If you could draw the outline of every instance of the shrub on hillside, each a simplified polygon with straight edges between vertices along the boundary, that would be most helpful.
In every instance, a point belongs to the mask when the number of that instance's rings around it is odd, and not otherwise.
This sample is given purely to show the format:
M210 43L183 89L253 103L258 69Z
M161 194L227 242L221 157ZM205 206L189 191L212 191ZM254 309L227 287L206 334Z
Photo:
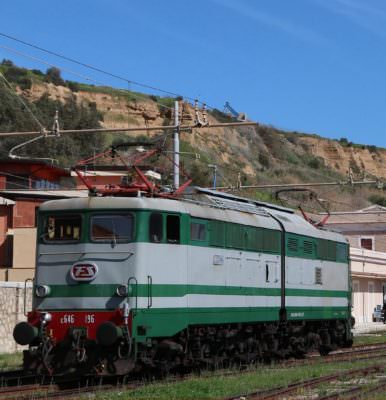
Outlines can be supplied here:
M52 83L57 86L65 86L65 83L61 76L61 70L55 67L52 67L47 69L45 78L46 82L48 82Z
M314 157L308 161L308 166L309 166L314 169L318 169L322 167L323 166L323 162L320 158Z
M386 207L386 197L379 195L374 194L374 195L369 196L368 200L372 203L375 204L385 207Z
M8 81L14 83L19 86L23 90L31 88L32 82L29 76L28 71L28 70L14 66L9 66L4 73L4 75Z
M80 88L79 83L72 81L67 81L67 87L73 92L78 92Z
M3 59L1 63L1 65L9 67L14 66L14 64L11 60L7 59Z

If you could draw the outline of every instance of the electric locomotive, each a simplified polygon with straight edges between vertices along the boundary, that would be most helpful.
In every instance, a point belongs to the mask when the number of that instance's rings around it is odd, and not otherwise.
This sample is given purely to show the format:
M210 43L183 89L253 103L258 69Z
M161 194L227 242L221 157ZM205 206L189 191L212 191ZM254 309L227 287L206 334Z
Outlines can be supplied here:
M28 321L17 324L14 330L16 343L29 346L24 352L24 369L28 371L62 374L76 373L125 374L141 369L169 370L180 366L215 365L303 355L308 351L318 349L323 355L335 348L352 345L349 250L347 240L340 234L317 228L289 209L202 188L195 188L191 194L174 199L155 197L94 197L49 201L40 206L38 217L38 235L32 311L28 315Z

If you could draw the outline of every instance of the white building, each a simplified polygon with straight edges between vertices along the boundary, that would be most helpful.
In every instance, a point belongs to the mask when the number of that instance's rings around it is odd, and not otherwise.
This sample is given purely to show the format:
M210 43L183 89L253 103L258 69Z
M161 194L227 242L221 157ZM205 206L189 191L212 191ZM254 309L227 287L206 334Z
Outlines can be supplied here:
M352 278L352 289L353 315L358 323L364 323L371 322L374 309L377 305L383 306L383 296L386 291L386 207L375 205L358 211L342 212L333 212L328 220L326 225L330 228L340 232L347 237L350 243L350 251Z

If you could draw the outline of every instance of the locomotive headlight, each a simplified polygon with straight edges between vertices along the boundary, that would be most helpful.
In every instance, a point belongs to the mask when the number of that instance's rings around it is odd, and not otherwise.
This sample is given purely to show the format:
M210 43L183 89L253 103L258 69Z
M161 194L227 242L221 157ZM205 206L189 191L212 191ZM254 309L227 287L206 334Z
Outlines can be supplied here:
M49 313L44 313L41 318L43 322L44 321L46 323L50 322L52 319L52 315Z
M35 290L35 292L36 296L41 298L44 297L48 296L50 292L50 287L46 285L38 285Z
M126 285L119 285L116 290L116 294L121 297L126 297L128 294L128 290Z

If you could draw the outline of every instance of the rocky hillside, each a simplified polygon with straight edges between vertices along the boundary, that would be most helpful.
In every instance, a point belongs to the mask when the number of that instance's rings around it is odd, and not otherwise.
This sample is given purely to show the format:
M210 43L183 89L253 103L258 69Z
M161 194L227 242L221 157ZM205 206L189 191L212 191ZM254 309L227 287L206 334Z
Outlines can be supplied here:
M346 181L349 170L355 179L362 179L364 175L368 178L386 179L386 149L349 143L346 139L334 140L325 139L318 136L282 131L269 126L260 125L256 127L194 129L181 135L181 151L200 154L199 160L188 155L183 158L183 164L199 185L210 185L211 181L210 170L207 164L217 164L219 168L219 184L222 186L237 185L239 173L243 185L282 183ZM99 122L101 126L119 128L142 126L166 125L172 122L171 110L162 106L173 106L174 98L164 98L126 91L121 91L107 87L99 87L71 82L55 79L46 74L25 70L25 75L14 78L13 82L19 93L31 104L38 104L41 98L65 105L71 103L75 104L83 110L96 109L100 115ZM382 193L371 187L365 188L341 186L316 191L326 197L331 209L337 209L367 206L370 199L382 198ZM194 110L190 103L182 103L183 110L182 115L183 123L190 124L194 118ZM212 110L209 114L210 123L233 121L218 110ZM271 199L271 192L254 190L248 194L265 199ZM115 139L108 134L102 144L98 142L98 146L107 145ZM123 135L119 137L145 136L142 132ZM162 132L153 132L146 137L160 136ZM2 63L3 74L7 72L10 67ZM70 127L61 121L63 129Z

